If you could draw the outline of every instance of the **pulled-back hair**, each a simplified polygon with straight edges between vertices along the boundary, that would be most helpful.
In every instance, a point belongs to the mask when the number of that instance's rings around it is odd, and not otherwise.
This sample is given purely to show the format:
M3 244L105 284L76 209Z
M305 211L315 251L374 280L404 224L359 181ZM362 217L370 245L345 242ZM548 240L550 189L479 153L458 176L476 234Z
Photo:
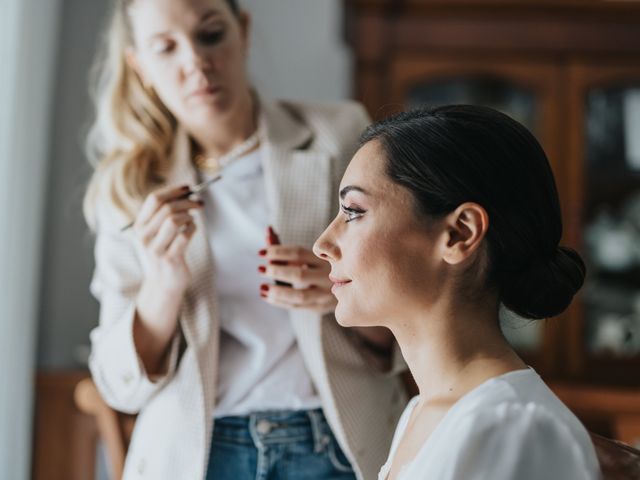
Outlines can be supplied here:
M393 181L409 190L413 194L418 217L435 218L447 215L464 202L475 202L485 209L489 217L489 227L486 235L488 263L485 273L486 287L497 288L500 301L509 309L526 318L539 319L557 315L567 307L583 283L586 270L581 257L572 249L559 246L562 230L561 210L553 174L544 151L533 135L523 126L506 115L487 107L464 105L455 105L404 112L370 125L361 136L361 144L378 140L386 152L387 174Z

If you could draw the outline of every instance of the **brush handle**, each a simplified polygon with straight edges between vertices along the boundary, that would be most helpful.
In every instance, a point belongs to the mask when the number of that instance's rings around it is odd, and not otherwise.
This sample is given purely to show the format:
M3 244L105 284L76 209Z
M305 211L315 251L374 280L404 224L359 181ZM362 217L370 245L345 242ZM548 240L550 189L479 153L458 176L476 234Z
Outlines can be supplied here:
M222 178L221 174L216 176L207 180L195 186L190 188L190 190L179 196L175 198L178 200L188 199L191 195L196 195L200 193L214 183ZM120 231L123 232L129 229L134 225L134 220L128 224L122 227ZM275 237L277 240L277 235Z

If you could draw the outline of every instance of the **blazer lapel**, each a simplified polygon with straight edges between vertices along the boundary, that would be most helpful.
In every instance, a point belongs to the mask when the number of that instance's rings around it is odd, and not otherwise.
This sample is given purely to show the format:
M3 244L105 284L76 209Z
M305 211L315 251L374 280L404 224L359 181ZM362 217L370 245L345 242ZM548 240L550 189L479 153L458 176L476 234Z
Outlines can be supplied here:
M262 107L262 125L265 142L264 169L267 194L270 210L273 214L274 227L279 234L283 243L311 247L331 219L332 177L331 145L318 145L317 149L307 147L318 143L310 129L281 104L265 103ZM322 316L313 312L301 310L290 310L291 322L310 373L324 400L332 402L332 398L328 390L328 381L323 348L324 324Z
M193 277L182 307L181 324L187 342L196 352L204 387L205 405L212 409L215 393L215 372L217 368L218 343L219 339L217 305L215 296L210 293L215 291L213 261L207 234L207 225L203 211L193 211L196 230L186 251L186 262ZM183 184L194 185L200 180L191 161L189 138L187 132L179 128L176 135L172 166L167 178L168 183L179 185Z
M284 243L310 247L318 236L324 229L330 217L331 179L331 158L327 152L310 148L313 138L313 132L282 105L263 101L261 125L264 141L264 167L267 196L274 226Z

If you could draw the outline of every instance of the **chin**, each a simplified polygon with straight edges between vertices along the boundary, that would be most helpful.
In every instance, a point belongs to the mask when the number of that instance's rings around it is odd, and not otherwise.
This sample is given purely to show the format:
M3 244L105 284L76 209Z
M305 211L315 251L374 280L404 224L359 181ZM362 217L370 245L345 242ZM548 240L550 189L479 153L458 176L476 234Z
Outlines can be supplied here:
M335 316L337 323L343 327L366 327L377 326L378 324L371 322L372 316L365 315L354 309L348 307L338 302L335 312Z

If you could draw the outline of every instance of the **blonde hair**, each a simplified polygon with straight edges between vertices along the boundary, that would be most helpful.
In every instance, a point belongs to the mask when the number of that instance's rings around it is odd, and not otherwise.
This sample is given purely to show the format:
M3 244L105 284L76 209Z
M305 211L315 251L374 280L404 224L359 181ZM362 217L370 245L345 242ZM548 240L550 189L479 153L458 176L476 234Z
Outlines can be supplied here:
M91 84L91 93L96 112L86 140L86 151L89 161L95 168L84 198L83 209L86 220L90 227L95 231L97 202L107 201L130 220L134 218L145 196L160 183L169 168L170 152L175 136L177 121L153 91L145 87L140 78L126 61L126 49L134 44L127 10L134 0L115 0L110 22L93 68Z

